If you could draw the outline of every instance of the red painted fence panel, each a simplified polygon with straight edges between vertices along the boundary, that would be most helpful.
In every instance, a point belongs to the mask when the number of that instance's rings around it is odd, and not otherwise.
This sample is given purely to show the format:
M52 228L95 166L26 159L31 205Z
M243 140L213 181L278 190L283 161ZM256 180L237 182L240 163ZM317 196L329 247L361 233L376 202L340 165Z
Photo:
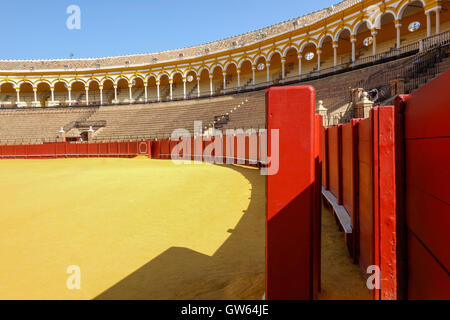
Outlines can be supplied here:
M358 175L359 171L358 160L358 140L357 130L358 121L355 119L349 123L342 125L341 145L342 151L342 198L343 204L350 217L352 232L351 236L346 238L347 247L354 263L357 263L359 252L359 227L358 204Z
M342 170L341 147L341 125L330 127L328 129L328 155L329 177L329 189L335 196L337 198L338 204L342 204Z
M450 81L450 69L409 96L402 96L396 100L396 106L404 111L406 174L406 215L408 231L408 299L450 299L450 192L450 127L449 123L450 115L450 91L448 90Z
M78 143L58 142L56 143L48 143L32 145L14 145L0 146L0 159L28 158L29 159L55 158L80 157L102 157L100 156L127 157L136 156L143 153L139 148L139 143L145 143L144 153L147 153L150 148L147 148L147 142L129 142L97 143Z
M266 107L268 138L268 150L269 156L276 153L271 144L274 134L271 129L279 129L279 171L275 174L266 176L266 198L266 299L310 299L314 298L313 273L313 238L312 225L316 204L314 204L314 190L315 168L314 158L315 142L314 138L315 132L314 114L315 108L315 93L313 88L309 86L271 88L266 90Z
M322 152L323 156L322 177L322 184L325 189L325 190L329 190L329 159L328 161L329 153L329 147L328 132L328 128L323 127L322 132Z

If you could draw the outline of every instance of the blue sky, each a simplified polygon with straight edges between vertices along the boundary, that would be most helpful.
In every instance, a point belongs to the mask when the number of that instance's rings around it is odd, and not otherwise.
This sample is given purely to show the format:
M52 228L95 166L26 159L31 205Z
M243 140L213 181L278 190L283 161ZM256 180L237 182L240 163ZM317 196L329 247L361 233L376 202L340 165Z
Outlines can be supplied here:
M257 29L324 8L336 3L341 0L290 0L276 1L254 0L232 0L222 1L212 0L172 1L152 0L27 0L19 1L2 1L0 24L3 32L0 59L42 59L69 58L71 52L75 58L98 57L138 53L154 52L185 47L205 43ZM70 16L65 12L70 5L78 5L81 10L81 30L69 30L66 26L66 21Z

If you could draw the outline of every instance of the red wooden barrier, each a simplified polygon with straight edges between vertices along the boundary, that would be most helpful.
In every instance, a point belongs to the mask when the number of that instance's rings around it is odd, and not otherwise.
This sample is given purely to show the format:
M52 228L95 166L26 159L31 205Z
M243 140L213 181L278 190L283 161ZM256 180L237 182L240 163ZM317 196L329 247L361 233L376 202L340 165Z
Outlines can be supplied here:
M16 145L0 146L0 159L24 158L29 159L56 158L81 157L100 157L104 156L123 157L129 157L136 156L141 153L138 149L138 142L92 143L77 143L60 142L56 143L48 143L33 145Z
M157 140L152 142L151 149L152 158L157 159L161 158L160 157L160 155L161 141L160 141Z
M408 299L450 299L450 202L450 128L449 124L450 114L449 102L450 98L450 92L448 88L450 81L450 71L448 71L408 96L399 97L396 101L396 106L404 111L405 145L406 214L408 231Z
M346 240L350 252L354 262L359 262L363 274L367 277L372 274L367 274L369 266L379 266L381 271L381 290L372 290L374 299L396 299L400 297L402 292L402 278L401 274L404 270L401 260L404 255L402 234L397 232L401 228L403 219L402 190L403 183L401 179L402 165L402 134L399 126L401 116L395 111L394 107L372 108L370 118L362 120L355 119L347 124L327 128L328 139L325 139L325 155L328 151L329 158L326 162L327 167L324 172L329 171L329 179L330 189L337 197L341 196L343 206L350 217L352 232Z
M342 205L342 169L341 146L341 125L330 127L328 129L328 154L329 176L329 189L335 196L337 198L338 204Z
M317 294L320 290L321 284L321 217L322 205L321 198L322 200L321 191L322 172L323 150L322 146L323 138L323 120L321 115L315 115L315 143L314 147L315 167L315 183L314 202L316 206L313 216L313 224L312 228L313 236L313 266L312 270L313 280L313 299L317 299Z
M358 127L358 152L359 184L358 188L359 192L359 201L357 210L359 213L359 246L360 250L359 257L359 264L364 275L366 275L366 271L369 266L375 264L375 254L376 250L375 245L374 226L375 216L374 218L373 190L374 186L373 171L374 166L373 159L373 118L361 120Z
M273 136L272 129L279 129L279 173L266 176L266 214L267 218L266 227L266 299L312 299L315 295L313 281L314 277L312 273L313 267L313 216L317 206L314 202L315 180L314 158L315 152L314 128L315 94L314 89L309 86L271 88L266 90L266 104L268 139L268 152L270 157L274 151L271 145Z
M354 263L358 263L359 247L359 234L358 197L358 153L358 140L357 130L358 120L354 119L349 123L342 125L342 142L341 140L342 156L342 198L343 204L350 217L352 231L351 235L346 233L346 238L345 240L351 257Z
M329 153L328 130L328 128L321 127L323 128L322 137L322 152L323 156L322 177L322 184L325 189L325 190L329 190L329 163L328 165L329 159L328 161Z

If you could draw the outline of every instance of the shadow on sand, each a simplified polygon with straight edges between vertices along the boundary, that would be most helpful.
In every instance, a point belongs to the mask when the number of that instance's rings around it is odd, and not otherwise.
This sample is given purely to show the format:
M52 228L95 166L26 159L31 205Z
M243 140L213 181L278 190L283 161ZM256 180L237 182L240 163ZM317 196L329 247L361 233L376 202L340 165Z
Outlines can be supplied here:
M259 174L259 170L245 168L238 166L227 166L239 172L251 183L251 200L249 206L234 230L227 230L232 234L211 257L183 247L172 247L167 250L116 284L99 295L94 299L257 299L261 299L264 293L265 251L265 178Z

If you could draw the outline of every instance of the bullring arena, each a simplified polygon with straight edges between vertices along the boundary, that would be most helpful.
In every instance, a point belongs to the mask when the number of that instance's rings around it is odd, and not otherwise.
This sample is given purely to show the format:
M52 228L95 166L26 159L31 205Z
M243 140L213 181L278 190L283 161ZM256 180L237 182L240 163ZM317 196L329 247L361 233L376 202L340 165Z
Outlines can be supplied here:
M423 0L415 1L347 0L319 11L252 32L198 46L156 53L85 59L35 60L0 60L0 163L3 200L0 205L0 299L263 299L450 299L449 168L450 1ZM81 289L67 289L68 267L75 265L82 271ZM174 151L178 142L173 133L181 127L188 136L189 149ZM172 160L181 154L188 163L176 164Z

